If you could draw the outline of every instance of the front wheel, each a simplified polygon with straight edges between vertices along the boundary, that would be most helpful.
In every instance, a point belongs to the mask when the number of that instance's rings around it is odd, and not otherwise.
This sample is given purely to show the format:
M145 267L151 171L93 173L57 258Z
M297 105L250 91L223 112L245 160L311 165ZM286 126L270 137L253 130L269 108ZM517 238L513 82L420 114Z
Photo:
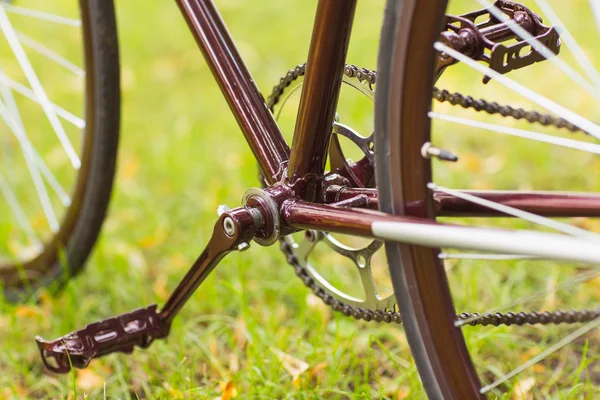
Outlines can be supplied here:
M120 109L119 58L114 6L112 0L48 1L0 1L0 40L5 41L0 48L0 125L4 125L2 131L2 155L0 159L0 207L3 217L0 226L0 277L6 298L13 301L26 298L42 287L61 284L81 270L95 243L107 211L115 170L119 131Z

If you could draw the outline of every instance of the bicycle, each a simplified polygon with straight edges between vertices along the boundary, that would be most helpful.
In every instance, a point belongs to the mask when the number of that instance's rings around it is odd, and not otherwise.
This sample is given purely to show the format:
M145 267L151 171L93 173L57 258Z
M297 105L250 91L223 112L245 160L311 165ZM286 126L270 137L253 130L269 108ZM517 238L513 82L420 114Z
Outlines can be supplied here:
M172 319L219 261L231 251L244 251L252 240L267 247L281 239L282 249L304 283L335 310L358 319L403 323L426 391L431 398L480 398L503 383L512 373L483 386L459 328L464 325L584 323L578 337L597 327L600 310L535 313L456 314L439 247L499 253L503 257L539 258L596 264L600 258L594 234L541 217L599 216L600 199L597 195L538 192L509 192L457 191L432 184L431 160L458 161L454 154L430 143L431 119L466 125L469 121L431 111L431 98L471 109L597 136L598 126L551 101L533 95L502 75L556 57L561 47L558 29L545 25L532 10L511 1L498 1L483 10L456 16L445 16L447 1L388 1L382 34L377 72L344 64L356 1L320 1L307 64L296 67L283 78L267 102L263 100L211 1L179 0L179 5L259 164L265 188L246 191L241 208L220 208L212 239L166 304L159 310L155 305L90 325L83 329L51 342L37 339L45 365L54 372L68 372L72 366L83 368L94 358L116 351L129 352L168 335ZM6 295L15 299L61 278L63 265L69 266L69 276L78 272L96 240L106 210L115 164L118 136L118 76L117 39L111 2L81 1L87 69L88 119L84 148L74 197L67 202L63 224L47 215L57 233L36 257L2 267ZM495 104L434 88L443 72L458 62L512 88L553 113L547 115ZM357 300L335 289L307 263L308 253L320 240L352 260L362 275L366 298ZM375 134L366 138L336 120L336 103L344 80L368 93L377 84ZM494 216L505 214L553 228L572 236L535 232L516 232L449 225L434 221L439 216ZM283 138L271 112L286 89L300 77L304 79L294 139L290 148ZM381 299L369 282L369 262L384 240L396 297ZM15 136L20 136L25 158L35 183L47 178L44 166L24 137L21 124L10 116L5 94L3 114ZM51 104L30 73L30 83L50 122L57 126L57 115L81 123ZM17 6L3 3L0 12L2 28L16 55L24 36L12 32L6 11L25 12ZM364 248L352 250L336 242L335 234L358 235L376 240ZM349 138L365 156L356 163L347 161L338 137ZM553 143L598 153L594 144L555 139ZM305 231L306 244L295 243L289 235ZM1 75L9 89L31 94ZM484 123L470 123L480 129L492 129ZM10 199L8 185L3 184L3 194ZM504 133L526 135L507 128ZM514 45L501 44L519 37ZM531 136L541 141L552 140L542 136ZM332 166L326 172L327 156ZM75 167L78 158L70 156ZM489 68L472 61L483 61Z

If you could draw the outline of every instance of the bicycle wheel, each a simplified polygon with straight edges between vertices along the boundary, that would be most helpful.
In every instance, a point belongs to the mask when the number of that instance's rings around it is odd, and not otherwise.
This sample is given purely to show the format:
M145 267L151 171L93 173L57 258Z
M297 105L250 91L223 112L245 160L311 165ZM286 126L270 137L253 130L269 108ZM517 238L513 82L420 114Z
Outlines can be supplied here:
M456 68L462 75L452 77L453 67L446 70L438 83L459 84L472 88L477 87L465 82L482 79L482 64L468 57L458 57L445 46L440 34L453 20L443 18L449 8L466 9L461 1L434 0L390 0L387 4L379 55L377 80L375 138L378 191L381 211L401 215L408 214L406 204L417 205L422 214L432 219L439 218L446 203L439 201L444 197L457 206L449 214L464 215L463 223L482 222L466 218L492 206L497 214L516 212L514 207L503 208L498 206L514 205L518 208L552 217L596 216L598 208L598 197L587 195L591 205L587 210L559 206L561 201L569 201L568 195L555 192L518 193L521 187L542 185L534 179L527 182L502 182L499 189L512 188L512 192L479 192L474 195L435 186L431 182L454 176L455 181L465 185L477 181L475 172L465 178L457 177L462 170L459 162L454 166L438 163L433 174L431 157L425 153L430 142L438 141L456 147L468 140L476 141L480 154L494 154L509 146L507 152L522 153L518 146L530 147L512 139L490 140L492 151L481 150L487 141L481 136L484 129L515 135L560 146L568 143L578 149L598 153L592 135L597 126L585 118L579 119L563 107L549 105L550 115L509 107L435 90L434 85L441 72L440 63L451 57L462 62ZM469 285L460 283L460 278L470 274L480 277L481 281L470 283L475 294L493 292L494 277L500 273L496 270L485 275L471 269L468 274L460 271L461 265L452 264L453 274L449 274L450 267L443 264L441 250L386 242L386 252L394 288L410 346L428 396L433 399L471 399L484 398L490 393L499 396L503 393L523 389L509 381L535 362L539 361L575 338L579 338L599 325L597 310L569 314L565 312L543 313L464 315L468 322L478 323L482 318L492 325L513 324L518 325L559 322L588 322L578 330L567 335L565 339L551 341L542 330L514 337L512 346L517 348L522 341L521 356L531 350L526 347L535 341L548 342L547 349L515 368L512 361L482 360L472 339L465 341L464 323L460 322L455 310L477 302L474 294L465 300L461 292ZM466 118L447 116L449 108L432 113L432 92L438 101L447 101L462 106L460 112L481 111L540 123L535 127L555 134L554 138L526 134L523 129L481 122L482 116L469 124ZM569 152L573 174L570 178L561 178L552 167L553 181L547 184L552 189L560 184L573 186L581 184L584 191L598 192L597 179L582 179L581 174L586 164ZM498 284L508 284L511 273L523 277L523 285L535 286L534 270L523 271L530 265L540 265L539 260L526 260L509 263ZM517 228L535 221L573 234L590 235L596 241L595 233L576 231L545 218L535 219L528 213L528 223L521 220L486 220L486 224ZM561 63L545 61L513 74L524 86L533 86L539 81L544 68L552 68ZM574 285L593 278L596 271L579 275L574 268L564 283L539 292L545 294L567 288L573 290ZM579 46L571 46L574 58L590 75L591 81L597 83L597 73ZM545 0L536 1L555 25L559 25L558 15L574 14L576 6L555 13ZM455 258L495 260L525 259L516 255L457 254ZM508 87L526 98L527 106L550 104L534 94L509 83ZM489 27L502 20L489 12L472 16L474 24ZM560 136L559 128L575 131L583 127L589 134L576 143ZM515 180L524 178L535 165L526 166L526 161L512 157L516 161L520 161L514 174ZM489 88L479 90L498 98L503 77L498 77L494 76ZM451 139L452 128L458 126L463 131L479 134L479 138ZM511 60L530 55L534 51L529 48L528 52L518 52L503 59L503 66L510 66ZM509 39L516 43L533 43L516 29ZM537 295L522 298L508 294L511 304L520 306ZM597 297L587 295L577 304L597 307ZM560 393L560 389L545 388L536 395L547 396ZM540 154L563 159L563 153L544 149ZM528 382L529 390L538 383L552 380L541 378L536 381L533 372ZM547 207L544 196L556 196L562 200ZM566 44L575 43L567 30L561 26ZM511 2L496 1L497 7L520 7ZM506 304L501 302L491 307L495 313ZM578 112L585 111L586 103L580 99ZM597 101L597 89L594 85L590 95ZM563 100L570 98L571 91L562 91ZM540 366L549 371L558 363ZM586 23L595 24L588 11ZM575 359L582 360L579 350L573 353ZM549 168L548 162L538 161L539 166ZM592 378L594 387L588 390L597 391L597 382ZM555 130L545 128L540 125L555 125ZM547 45L561 46L555 39ZM528 203L518 200L527 197L533 201ZM588 168L593 160L585 156ZM502 346L498 344L498 353L504 352ZM553 77L552 82L560 82L554 73ZM491 2L479 1L485 7ZM494 354L494 349L487 348L488 353ZM506 174L512 175L505 165ZM469 261L467 267L476 265ZM480 201L484 196L488 203Z
M40 288L54 284L58 287L82 268L98 236L108 205L114 176L118 142L120 111L119 60L114 6L112 0L86 0L66 2L29 0L25 1L0 1L0 39L4 42L0 48L0 120L3 127L2 157L0 161L0 201L5 217L0 227L0 276L6 298L15 301L26 298Z

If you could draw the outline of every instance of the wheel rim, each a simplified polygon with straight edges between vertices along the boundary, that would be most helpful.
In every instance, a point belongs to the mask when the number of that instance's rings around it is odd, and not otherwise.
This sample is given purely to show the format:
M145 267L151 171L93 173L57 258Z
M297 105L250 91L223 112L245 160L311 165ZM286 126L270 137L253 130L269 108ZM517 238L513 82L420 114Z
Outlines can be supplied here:
M391 65L389 74L395 78L388 84L379 81L380 89L376 94L376 102L389 105L388 109L376 111L376 144L378 161L389 165L388 169L376 168L380 202L385 212L401 215L406 214L405 205L419 204L424 216L435 219L432 200L426 185L431 181L431 164L420 155L422 144L429 141L430 123L427 113L431 107L431 89L433 85L433 75L423 74L425 65L433 72L434 52L429 50L438 39L443 17L447 4L447 0L406 0L402 2L388 2L388 13L391 8L396 18L401 18L394 48L380 48L379 70L380 76L386 65ZM398 262L401 268L391 268L392 280L413 354L425 388L430 398L459 399L483 398L479 391L481 386L463 337L462 331L454 326L455 312L448 282L437 250L387 243L386 250L389 263ZM389 149L392 156L386 161L384 148ZM383 143L386 132L391 132L388 143ZM381 43L391 39L383 37Z
M57 264L75 229L86 193L86 185L90 178L92 150L94 145L94 112L95 108L94 67L91 34L89 1L78 1L79 5L81 21L81 31L83 47L83 59L85 71L85 87L83 92L85 120L85 126L82 131L83 137L80 154L81 165L75 174L75 183L70 194L70 205L65 209L57 232L43 243L43 249L35 256L8 262L0 263L0 280L4 281L6 288L13 287L30 287L31 289L48 284L58 275L63 274L62 270L48 271Z

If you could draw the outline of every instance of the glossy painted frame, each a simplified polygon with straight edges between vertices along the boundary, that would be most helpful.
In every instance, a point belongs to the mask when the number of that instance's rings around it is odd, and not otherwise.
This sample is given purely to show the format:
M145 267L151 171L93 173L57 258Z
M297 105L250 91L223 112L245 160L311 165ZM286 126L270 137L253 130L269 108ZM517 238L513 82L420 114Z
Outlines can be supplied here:
M317 9L293 142L290 149L241 57L217 9L212 0L176 0L257 161L268 185L283 181L301 188L295 191L295 196L311 201L335 202L350 199L354 196L366 196L370 199L368 208L377 208L379 204L376 189L338 188L338 193L323 183L325 163L331 134L331 128L339 94L344 66L356 4L356 0L320 0ZM600 217L600 195L569 193L496 191L474 193L484 198L549 217ZM442 193L436 193L434 197L436 212L438 216L477 217L499 216L497 212ZM425 214L425 205L416 203L406 205L408 215L420 217Z

